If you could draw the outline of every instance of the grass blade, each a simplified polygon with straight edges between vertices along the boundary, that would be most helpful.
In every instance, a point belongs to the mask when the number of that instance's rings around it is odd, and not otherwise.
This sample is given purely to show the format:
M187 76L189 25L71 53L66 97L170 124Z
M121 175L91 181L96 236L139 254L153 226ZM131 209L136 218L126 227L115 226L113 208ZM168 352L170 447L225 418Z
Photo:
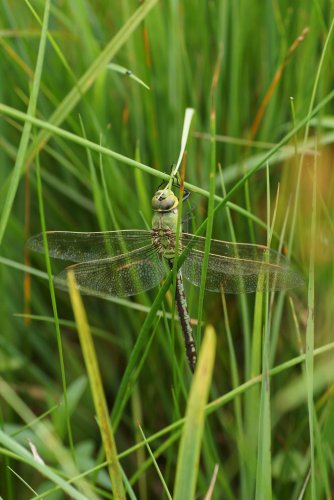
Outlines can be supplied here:
M216 159L216 144L215 140L216 126L216 117L215 100L220 68L222 53L220 52L217 59L212 81L211 90L210 121L210 163L209 180L210 192L208 206L208 210L205 245L204 252L203 263L201 273L201 279L199 291L198 308L198 323L196 339L196 344L199 345L200 343L201 325L203 313L204 298L205 288L208 266L209 255L213 228L214 210L215 181Z
M216 344L216 338L214 329L208 325L203 341L189 396L186 413L184 428L179 449L174 492L173 499L178 500L191 499L195 497L195 493L201 447L201 442L204 428L205 416L205 407L208 397L213 369Z
M135 75L133 74L131 70L120 65L113 63L107 64L107 68L126 76L127 76L131 79L132 79L141 85L148 90L150 90L149 86Z
M314 311L315 304L314 285L314 261L316 234L316 190L317 188L316 163L314 167L313 190L312 204L311 225L311 247L309 269L308 300L308 315L306 333L306 355L305 359L307 394L307 400L309 423L310 442L311 474L310 478L311 490L311 496L312 500L316 499L315 457L314 442L314 403L313 399L314 385Z
M21 138L13 171L11 176L11 180L0 218L0 247L2 242L19 183L20 177L23 170L32 125L30 121L25 121ZM27 116L32 117L35 115L37 103L44 60L47 35L47 30L49 18L50 1L46 0L45 5L43 22L39 47L35 71L29 103L27 111Z
M145 435L140 425L139 427L140 431L147 448L155 468L162 484L165 493L168 499L168 500L172 500L172 498L169 492L167 485L161 472L158 464L155 458L153 451L152 451L150 446L146 439Z
M95 81L99 75L128 39L133 32L143 20L153 7L154 7L158 0L148 0L141 4L132 16L112 39L84 74L58 107L49 120L50 123L58 125L63 122L72 110ZM50 134L46 131L42 131L30 149L29 154L29 161L35 156L37 150L50 139Z
M100 373L97 361L96 354L83 304L78 290L76 286L75 277L73 272L68 272L68 281L70 297L75 318L77 325L80 341L89 379L103 443L114 495L118 499L125 499L125 495L122 478L120 465L118 460L116 446L111 426L105 397Z
M0 442L13 453L17 454L16 458L30 465L31 468L37 470L41 474L56 484L61 488L63 492L68 494L71 497L77 500L85 500L87 495L83 495L59 475L57 474L48 466L35 460L32 454L16 441L0 429Z

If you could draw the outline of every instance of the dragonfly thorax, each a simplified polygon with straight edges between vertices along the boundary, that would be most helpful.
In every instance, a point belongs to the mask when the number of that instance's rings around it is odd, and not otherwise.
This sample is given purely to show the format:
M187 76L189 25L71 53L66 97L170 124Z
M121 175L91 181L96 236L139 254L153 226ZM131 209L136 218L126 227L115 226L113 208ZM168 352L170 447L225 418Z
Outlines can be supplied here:
M153 245L163 257L169 260L174 259L175 255L176 236L174 231L167 227L164 228L160 227L152 227L152 241Z

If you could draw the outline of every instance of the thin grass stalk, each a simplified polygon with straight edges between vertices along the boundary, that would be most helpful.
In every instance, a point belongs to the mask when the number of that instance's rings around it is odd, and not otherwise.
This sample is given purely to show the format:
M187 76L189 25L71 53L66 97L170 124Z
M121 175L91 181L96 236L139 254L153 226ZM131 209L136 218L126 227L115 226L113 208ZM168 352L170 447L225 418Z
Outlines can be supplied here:
M251 362L251 354L250 356L251 348L251 330L249 317L248 310L248 302L246 294L238 294L238 300L241 312L241 316L244 345L244 377L246 378L251 376L251 370L250 372ZM237 242L236 234L234 229L232 220L229 208L229 203L226 206L226 211L231 241L235 243ZM226 191L224 178L221 172L221 179L222 191L225 198L226 196Z
M246 444L242 412L242 405L241 398L236 397L233 403L237 430L237 447L238 451L240 472L239 476L240 480L240 486L241 498L246 498L247 491L246 454ZM227 307L225 295L222 293L223 314L229 352L232 386L235 390L240 384L237 359L230 327Z
M317 451L317 464L319 471L319 476L321 477L321 481L317 481L317 491L318 497L323 495L327 499L331 499L331 470L329 465L327 456L328 452L328 446L327 441L323 440L322 427L322 423L320 419L318 419L316 406L314 404L314 411L313 415L314 425L314 436L315 448Z
M172 500L172 497L168 489L168 487L165 481L162 473L156 460L153 452L148 442L147 441L143 431L141 427L139 426L140 431L141 433L147 449L151 458L153 464L156 470L164 490L165 494L168 499L168 500Z
M107 226L103 207L102 190L99 184L95 166L90 149L88 148L86 149L90 175L90 179L92 188L94 204L99 225L101 231L107 231ZM81 116L79 116L80 123L82 132L84 138L87 139L85 128Z
M258 427L257 459L256 482L255 497L259 500L263 498L270 500L272 496L271 471L271 436L270 381L269 373L270 363L270 328L269 305L269 292L262 294L257 294L257 299L259 295L262 303L259 307L262 316L263 298L264 300L264 329L262 355L262 376L260 406L260 411ZM271 238L275 221L275 214L272 221L271 229L269 231L269 226L271 218L270 197L270 184L269 169L267 164L267 224L268 229L267 236L267 246L269 247L271 242ZM262 321L260 329L262 332ZM274 212L276 215L276 207ZM258 304L256 299L256 305Z
M131 399L131 409L134 421L139 423L143 421L143 407L141 399L141 394L139 385L137 384L134 389ZM139 495L141 499L146 500L148 499L148 487L147 478L145 473L139 474L138 487ZM136 453L136 464L137 470L142 470L143 466L145 463L145 457L146 453L144 448L139 448ZM135 434L135 440L137 443L141 442L141 437L140 429L136 429ZM134 484L130 477L129 482L132 486Z
M311 474L310 478L311 492L310 492L312 500L316 500L316 482L315 459L314 436L314 404L313 400L314 382L314 309L315 305L314 274L314 262L316 235L316 192L317 178L316 163L314 164L313 179L313 193L312 200L311 223L311 243L309 269L308 298L308 315L306 333L306 351L305 362L306 374L307 396L307 402L309 423L310 443L310 452Z
M74 447L71 424L67 393L67 387L65 365L64 361L63 350L57 306L50 259L48 247L48 243L46 233L46 223L45 219L41 173L39 155L36 155L36 171L37 189L39 210L45 255L45 263L48 277L50 294L55 326L58 350L60 371L63 391L64 405L65 417L68 437L73 460L75 463L75 454Z
M175 442L179 440L183 429L180 428L169 437L155 450L154 455L155 459L157 459L161 456L163 456L164 451L172 446ZM148 457L144 463L141 466L133 475L130 479L130 482L133 486L141 478L143 473L152 465L152 458ZM139 450L145 447L146 443L148 443L149 439L144 440L139 443Z
M150 201L147 196L147 190L145 185L143 172L138 169L135 169L135 180L136 184L137 196L139 203L140 209L144 219L147 225L147 227L151 227L151 223L152 213ZM135 153L135 160L141 163L140 146L139 141L137 141Z
M222 55L222 51L220 51L218 55L212 80L210 96L210 160L209 183L209 190L208 213L206 221L206 231L204 252L202 264L200 285L199 289L198 310L198 320L196 340L196 344L200 346L201 336L201 328L203 312L204 299L206 280L207 275L210 249L212 236L214 213L214 206L215 202L214 198L215 190L216 154L216 144L215 140L216 128L216 105L215 101L216 97L216 91L219 77Z
M246 498L247 492L247 472L245 447L246 443L244 426L242 418L242 403L241 398L236 398L234 405L234 409L236 417L237 433L237 442L239 458L240 476L240 484L241 498ZM232 333L230 328L227 305L225 295L222 294L223 313L229 351L231 372L232 386L234 389L240 385L237 359L233 341ZM245 355L244 356L245 362L244 371L246 377L249 372L250 346L250 339L248 313L246 299L246 294L240 294L238 297L241 309L243 327ZM226 213L231 240L232 242L236 242L236 237L229 207L226 207ZM220 172L222 190L224 197L226 194L226 189L223 174L220 168Z

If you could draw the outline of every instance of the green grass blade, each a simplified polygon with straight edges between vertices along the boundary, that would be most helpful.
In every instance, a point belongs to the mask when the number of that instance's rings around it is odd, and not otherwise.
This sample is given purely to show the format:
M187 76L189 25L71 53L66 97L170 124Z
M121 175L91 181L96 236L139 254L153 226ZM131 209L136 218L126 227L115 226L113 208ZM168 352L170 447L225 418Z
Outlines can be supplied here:
M64 138L91 150L110 157L121 162L137 168L139 168L147 173L151 174L165 180L169 180L170 176L167 174L158 171L150 167L109 149L66 130L56 126L49 122L41 120L12 108L3 104L0 104L0 111L19 120L25 121L54 134Z
M87 156L90 174L90 179L92 187L93 196L96 213L100 228L101 231L107 231L107 225L105 220L105 216L103 208L102 190L99 183L95 166L90 149L87 147ZM85 139L87 139L84 124L80 116L80 123L83 135Z
M173 170L171 176L171 180L172 180L179 170L184 154L188 139L191 124L195 110L192 108L187 108L185 112L181 141L181 146L178 159L174 169Z
M261 435L259 427L259 409L261 398L261 390L258 386L254 386L251 390L248 391L245 397L245 456L247 476L247 488L248 492L253 492L256 478L256 469L257 465L256 460L258 445L258 440ZM263 306L263 293L257 293L255 300L253 326L251 339L250 366L250 377L258 376L261 372L262 335L262 330L263 324L262 320Z
M256 486L255 498L258 500L264 499L269 500L272 498L271 471L271 427L270 388L269 365L269 332L268 325L266 325L266 331L264 339L263 353L261 393L259 404L260 410L258 416L257 437L258 441L257 446L258 450L257 457Z
M149 444L147 441L143 431L141 427L139 425L139 428L146 446L151 458L152 462L153 463L163 487L164 491L166 495L169 500L172 500L172 496L171 496L166 483L165 481L162 473L157 462Z
M125 499L125 494L120 465L118 460L116 446L110 421L100 373L95 350L83 304L78 290L76 287L75 277L73 272L68 272L68 281L70 297L77 327L83 354L89 379L96 412L108 465L109 472L115 498L121 499Z
M22 461L27 464L33 469L37 471L44 476L54 483L58 485L63 492L67 494L71 497L77 500L86 500L87 496L82 494L59 475L53 471L50 467L35 460L32 454L29 452L21 445L15 440L10 437L0 429L0 443L13 453L16 454L16 459Z
M129 38L133 32L144 19L150 11L156 4L158 0L147 0L137 8L135 12L127 21L94 61L88 69L58 107L49 120L50 124L58 125L63 122L83 96L95 81L99 75L105 68L110 61L117 53ZM50 134L46 131L42 131L30 149L28 159L32 159L41 145L48 141Z
M216 343L216 338L214 329L209 325L206 330L200 352L198 361L188 399L184 427L179 448L174 492L173 499L178 500L191 499L195 498L195 494L201 448L201 444L205 420L205 407L208 397L210 388L214 362Z
M67 430L72 456L73 460L75 460L75 456L72 433L67 397L67 389L63 349L58 314L57 306L53 281L50 258L48 248L48 244L46 234L46 225L44 211L43 197L41 176L39 155L36 156L36 170L38 202L41 224L43 235L43 243L45 251L45 262L48 275L50 294L55 324L56 335L58 350L63 391L65 417L67 426Z
M124 75L130 77L128 78L132 79L141 85L148 90L150 90L149 86L140 79L135 75L133 74L131 70L120 65L113 63L107 64L107 68Z
M18 187L20 178L23 171L32 125L30 121L26 121L23 130L13 171L11 175L11 179L2 211L0 219L0 248L2 243L3 238L8 222ZM47 29L49 20L50 0L46 0L45 5L42 29L34 77L27 111L27 115L32 117L35 115L43 66L45 53L47 34Z
M218 82L221 58L222 53L220 53L217 60L213 76L211 90L210 115L210 160L209 181L210 191L208 206L208 210L205 245L201 275L201 279L199 291L198 308L198 323L196 339L197 346L200 344L201 336L201 327L203 311L205 288L208 266L213 226L215 199L214 201L215 189L216 154L216 143L215 139L216 129L216 110L215 106L216 88Z
M86 495L95 500L96 498L90 485L84 480L78 476L78 470L72 459L71 455L63 445L60 439L53 431L48 421L43 421L35 415L9 384L5 380L0 377L0 393L3 399L7 404L31 429L34 433L32 435L31 440L44 444L51 455L55 457L59 465L63 475L71 478L71 481L76 483L78 488L80 488ZM10 441L12 438L3 433L0 440L8 449L17 454L26 462L31 465L30 453L16 441ZM55 478L51 478L47 470L42 469L42 474L48 477L63 488L62 484ZM39 467L35 467L39 470Z
M311 245L309 269L308 298L308 315L306 333L306 352L305 365L307 392L307 400L309 424L310 442L310 451L311 473L310 479L311 491L311 496L312 500L316 500L316 481L315 460L314 437L314 403L313 399L314 385L314 326L315 295L314 270L315 249L316 235L316 192L317 186L316 163L314 167L312 204L311 223Z

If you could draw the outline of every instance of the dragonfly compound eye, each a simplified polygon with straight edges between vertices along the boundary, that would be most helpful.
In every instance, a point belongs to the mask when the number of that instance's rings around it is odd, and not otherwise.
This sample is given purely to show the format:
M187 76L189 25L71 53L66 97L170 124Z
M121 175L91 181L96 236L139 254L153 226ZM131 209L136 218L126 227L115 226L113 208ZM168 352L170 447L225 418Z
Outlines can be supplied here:
M163 189L165 190L160 190L156 192L152 199L152 209L156 211L169 211L177 207L178 203L178 199L171 190L167 189Z

